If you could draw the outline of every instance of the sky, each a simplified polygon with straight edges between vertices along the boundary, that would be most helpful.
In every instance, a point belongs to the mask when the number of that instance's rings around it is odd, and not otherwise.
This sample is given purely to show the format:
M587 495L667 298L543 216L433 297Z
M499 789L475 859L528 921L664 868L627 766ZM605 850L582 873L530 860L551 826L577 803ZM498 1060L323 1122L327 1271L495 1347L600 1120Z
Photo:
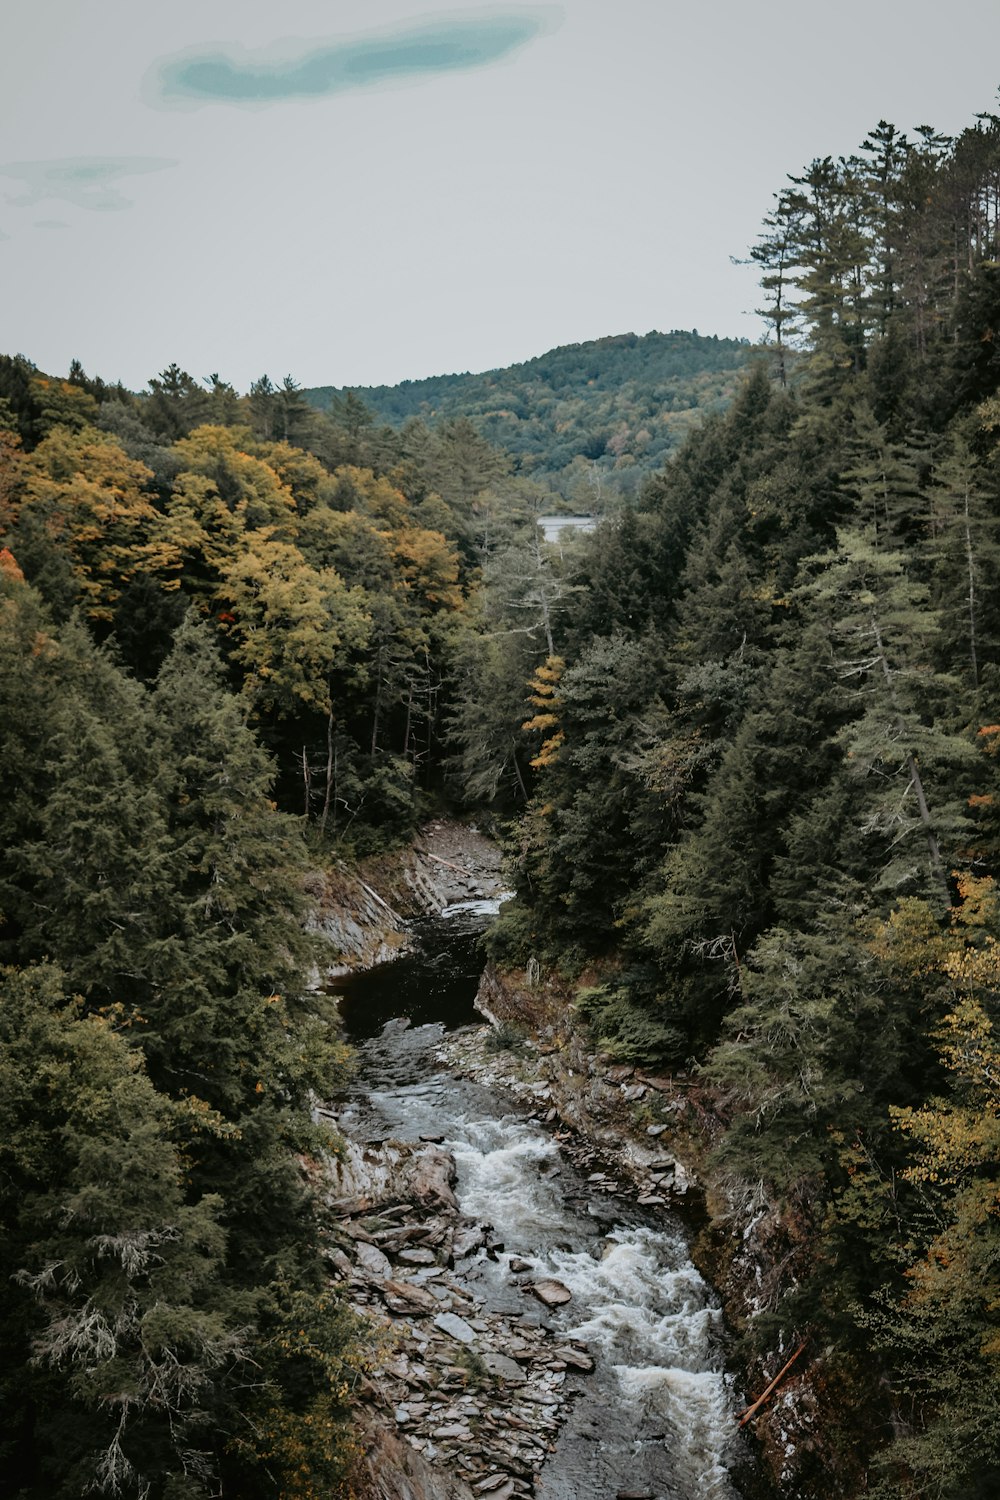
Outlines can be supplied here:
M7 5L0 32L0 352L25 354L47 373L64 374L75 357L91 372L138 389L173 360L200 379L216 372L242 390L263 373L309 385L359 386L508 365L558 346L616 333L682 329L754 339L761 333L754 273L744 260L777 191L815 157L852 153L881 117L905 129L926 123L955 134L996 103L1000 71L1000 5L994 0L951 0L945 21L939 0L601 0L492 4L471 0L438 7L415 0L25 0Z

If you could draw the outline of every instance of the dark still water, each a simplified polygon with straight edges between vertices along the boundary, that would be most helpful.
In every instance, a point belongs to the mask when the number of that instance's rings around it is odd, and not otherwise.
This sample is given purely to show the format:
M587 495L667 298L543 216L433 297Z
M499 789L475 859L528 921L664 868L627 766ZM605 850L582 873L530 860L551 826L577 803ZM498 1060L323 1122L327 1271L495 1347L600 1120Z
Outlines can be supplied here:
M483 932L500 907L497 900L476 900L449 907L442 915L414 923L411 930L416 941L413 950L399 959L338 982L341 1015L348 1037L356 1042L379 1035L388 1020L405 1017L417 1026L437 1021L450 1030L482 1019L473 1006L485 960L480 940Z

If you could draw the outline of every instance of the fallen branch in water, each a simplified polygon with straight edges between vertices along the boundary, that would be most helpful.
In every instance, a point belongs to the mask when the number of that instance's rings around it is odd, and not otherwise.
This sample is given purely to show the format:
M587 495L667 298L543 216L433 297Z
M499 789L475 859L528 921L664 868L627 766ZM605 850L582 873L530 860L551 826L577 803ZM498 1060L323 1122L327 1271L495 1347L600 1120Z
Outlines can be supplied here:
M782 1379L801 1354L806 1346L808 1339L804 1339L783 1367L773 1379L759 1398L742 1413L739 1422L740 1429L753 1417L779 1384Z

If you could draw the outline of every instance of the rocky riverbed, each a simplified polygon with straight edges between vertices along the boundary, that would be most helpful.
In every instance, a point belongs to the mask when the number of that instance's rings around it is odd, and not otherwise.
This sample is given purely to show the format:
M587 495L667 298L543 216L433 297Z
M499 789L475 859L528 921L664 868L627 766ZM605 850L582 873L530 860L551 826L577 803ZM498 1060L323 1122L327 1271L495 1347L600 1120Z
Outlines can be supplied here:
M537 1083L517 1075L524 1058L493 1049L483 1025L448 1033L439 1025L412 1026L397 1019L361 1043L361 1077L334 1113L348 1143L341 1161L331 1168L328 1191L338 1233L330 1264L352 1303L378 1330L376 1361L364 1395L370 1419L369 1486L379 1500L427 1500L491 1494L564 1500L632 1494L681 1500L730 1500L737 1492L728 1472L735 1457L733 1394L722 1371L720 1314L689 1258L684 1234L669 1212L669 1199L685 1186L684 1168L654 1146L640 1193L616 1163L544 1119L553 1108Z
M353 1195L333 1201L341 1226L341 1243L330 1251L331 1270L344 1284L349 1299L379 1331L377 1361L366 1392L374 1417L386 1428L396 1428L409 1447L440 1471L444 1483L464 1482L470 1492L504 1500L530 1494L572 1391L572 1375L593 1370L593 1360L580 1340L560 1339L529 1303L522 1311L488 1309L465 1283L462 1268L482 1253L496 1257L502 1247L491 1229L460 1214L453 1187L457 1176L454 1157L433 1143L351 1144L335 1172L336 1186ZM521 1276L517 1285L534 1294L540 1308L561 1295L560 1290Z

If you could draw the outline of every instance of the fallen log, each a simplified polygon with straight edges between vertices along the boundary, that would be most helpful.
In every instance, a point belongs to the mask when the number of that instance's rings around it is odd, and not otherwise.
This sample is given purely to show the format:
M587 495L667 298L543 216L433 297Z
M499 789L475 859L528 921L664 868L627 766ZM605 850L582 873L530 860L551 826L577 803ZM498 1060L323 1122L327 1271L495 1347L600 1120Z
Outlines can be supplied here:
M782 1368L769 1384L761 1396L748 1407L742 1414L739 1421L739 1428L743 1427L757 1412L766 1401L801 1354L806 1346L808 1339L804 1339Z
M475 878L475 873L461 866L428 851L426 857L432 860L471 878Z

